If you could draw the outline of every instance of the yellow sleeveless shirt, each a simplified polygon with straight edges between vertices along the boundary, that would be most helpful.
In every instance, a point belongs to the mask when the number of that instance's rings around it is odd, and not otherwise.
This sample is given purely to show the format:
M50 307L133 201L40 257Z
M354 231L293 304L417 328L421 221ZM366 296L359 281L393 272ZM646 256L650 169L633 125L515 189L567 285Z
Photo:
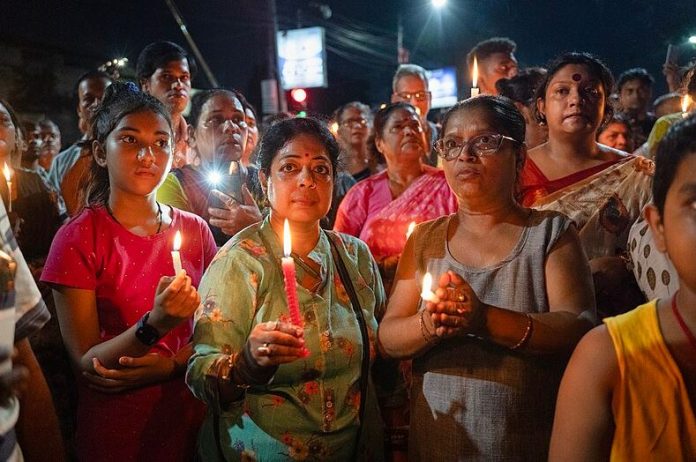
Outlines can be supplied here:
M681 373L665 343L659 325L655 299L625 314L604 320L615 348L620 374L619 382L614 389L612 407L616 427L611 450L611 461L640 461L644 460L675 461L696 461L696 421Z

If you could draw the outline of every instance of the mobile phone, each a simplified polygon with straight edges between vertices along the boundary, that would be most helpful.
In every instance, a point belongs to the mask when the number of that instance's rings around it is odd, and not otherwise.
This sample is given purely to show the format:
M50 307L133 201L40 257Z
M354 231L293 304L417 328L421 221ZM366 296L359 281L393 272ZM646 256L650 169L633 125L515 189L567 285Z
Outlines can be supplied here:
M672 64L677 65L678 63L679 53L679 47L671 44L668 44L665 64Z

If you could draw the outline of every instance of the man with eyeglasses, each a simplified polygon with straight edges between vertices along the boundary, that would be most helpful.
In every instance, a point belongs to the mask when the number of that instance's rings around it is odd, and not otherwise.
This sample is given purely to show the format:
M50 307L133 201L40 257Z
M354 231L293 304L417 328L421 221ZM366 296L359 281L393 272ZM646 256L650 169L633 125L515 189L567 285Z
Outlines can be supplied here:
M142 91L155 97L169 109L173 121L175 147L174 148L172 168L178 168L189 163L190 159L188 153L188 128L183 115L190 98L191 82L196 70L195 62L182 47L172 42L166 41L159 41L147 45L141 52L137 60L136 69L136 76Z
M420 117L426 130L426 139L428 142L428 146L432 147L438 135L437 125L427 120L427 116L431 105L431 93L429 90L429 85L427 72L423 67L413 64L402 64L397 68L392 81L392 91L391 102L407 102L414 106ZM424 160L430 165L437 166L437 155L432 148Z
M480 90L480 94L498 95L498 91L495 84L499 79L515 77L518 71L518 64L514 54L516 47L516 43L508 38L502 37L494 37L477 43L467 55L467 63L471 74L474 62L474 58L476 58L478 70L478 79L477 84Z

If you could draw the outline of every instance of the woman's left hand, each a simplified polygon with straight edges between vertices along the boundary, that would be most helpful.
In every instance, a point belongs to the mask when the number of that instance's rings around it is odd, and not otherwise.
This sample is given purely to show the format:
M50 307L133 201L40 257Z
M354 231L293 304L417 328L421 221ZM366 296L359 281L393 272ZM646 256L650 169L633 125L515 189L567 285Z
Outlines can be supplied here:
M97 358L93 358L93 365L95 373L84 372L83 376L88 382L89 387L104 393L118 393L143 386L168 380L173 377L177 365L174 359L155 353L151 353L137 358L124 356L119 359L120 369L109 369L103 366Z
M438 287L435 292L438 302L426 302L426 308L431 314L431 318L436 329L436 334L440 337L450 337L462 334L472 333L479 330L485 306L478 298L468 283L457 274L451 271L447 271L439 279Z

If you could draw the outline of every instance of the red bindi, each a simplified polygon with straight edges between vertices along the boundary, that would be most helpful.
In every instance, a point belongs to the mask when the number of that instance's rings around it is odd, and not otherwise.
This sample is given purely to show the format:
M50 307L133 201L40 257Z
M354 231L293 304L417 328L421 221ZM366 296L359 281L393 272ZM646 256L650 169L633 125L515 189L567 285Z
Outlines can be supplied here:
M580 74L577 73L572 75L572 79L575 81L580 81L582 78L581 74Z

